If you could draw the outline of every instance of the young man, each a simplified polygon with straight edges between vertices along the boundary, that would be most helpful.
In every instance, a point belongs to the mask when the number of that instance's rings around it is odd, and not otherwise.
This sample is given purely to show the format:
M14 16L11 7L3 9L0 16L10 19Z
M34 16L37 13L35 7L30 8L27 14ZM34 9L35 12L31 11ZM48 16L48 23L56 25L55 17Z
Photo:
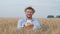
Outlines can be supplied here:
M25 19L21 19L18 21L17 28L20 29L24 28L27 29L37 29L41 27L39 22L36 20L32 18L32 17L35 12L35 10L31 7L27 7L24 12L25 12L26 18Z

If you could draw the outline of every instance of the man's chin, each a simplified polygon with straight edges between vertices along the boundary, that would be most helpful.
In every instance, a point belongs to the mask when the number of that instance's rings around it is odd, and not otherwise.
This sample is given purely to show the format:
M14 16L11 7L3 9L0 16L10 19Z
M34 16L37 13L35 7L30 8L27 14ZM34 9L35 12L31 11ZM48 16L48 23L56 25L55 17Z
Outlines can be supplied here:
M30 18L32 17L27 17Z

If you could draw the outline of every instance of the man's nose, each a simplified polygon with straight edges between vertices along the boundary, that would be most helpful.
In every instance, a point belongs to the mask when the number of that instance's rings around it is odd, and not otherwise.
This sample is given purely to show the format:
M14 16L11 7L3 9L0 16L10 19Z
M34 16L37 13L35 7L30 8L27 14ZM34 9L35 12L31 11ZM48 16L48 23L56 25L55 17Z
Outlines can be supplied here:
M30 12L27 14L32 14Z

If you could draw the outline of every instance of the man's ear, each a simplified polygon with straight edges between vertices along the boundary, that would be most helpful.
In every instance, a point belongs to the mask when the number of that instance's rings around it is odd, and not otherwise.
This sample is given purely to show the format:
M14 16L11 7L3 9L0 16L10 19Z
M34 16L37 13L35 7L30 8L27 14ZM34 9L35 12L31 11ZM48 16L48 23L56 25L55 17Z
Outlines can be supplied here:
M26 14L26 11L23 12Z

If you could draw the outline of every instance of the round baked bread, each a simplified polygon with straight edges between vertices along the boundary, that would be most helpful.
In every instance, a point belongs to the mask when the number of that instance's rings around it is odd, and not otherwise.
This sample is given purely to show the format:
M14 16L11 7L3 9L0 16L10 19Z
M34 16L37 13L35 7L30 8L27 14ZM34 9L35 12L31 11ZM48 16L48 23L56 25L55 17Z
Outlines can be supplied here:
M26 23L25 24L25 29L29 30L33 28L34 26L32 23L28 22Z
M25 23L25 26L32 25L30 24L32 23L29 22Z

